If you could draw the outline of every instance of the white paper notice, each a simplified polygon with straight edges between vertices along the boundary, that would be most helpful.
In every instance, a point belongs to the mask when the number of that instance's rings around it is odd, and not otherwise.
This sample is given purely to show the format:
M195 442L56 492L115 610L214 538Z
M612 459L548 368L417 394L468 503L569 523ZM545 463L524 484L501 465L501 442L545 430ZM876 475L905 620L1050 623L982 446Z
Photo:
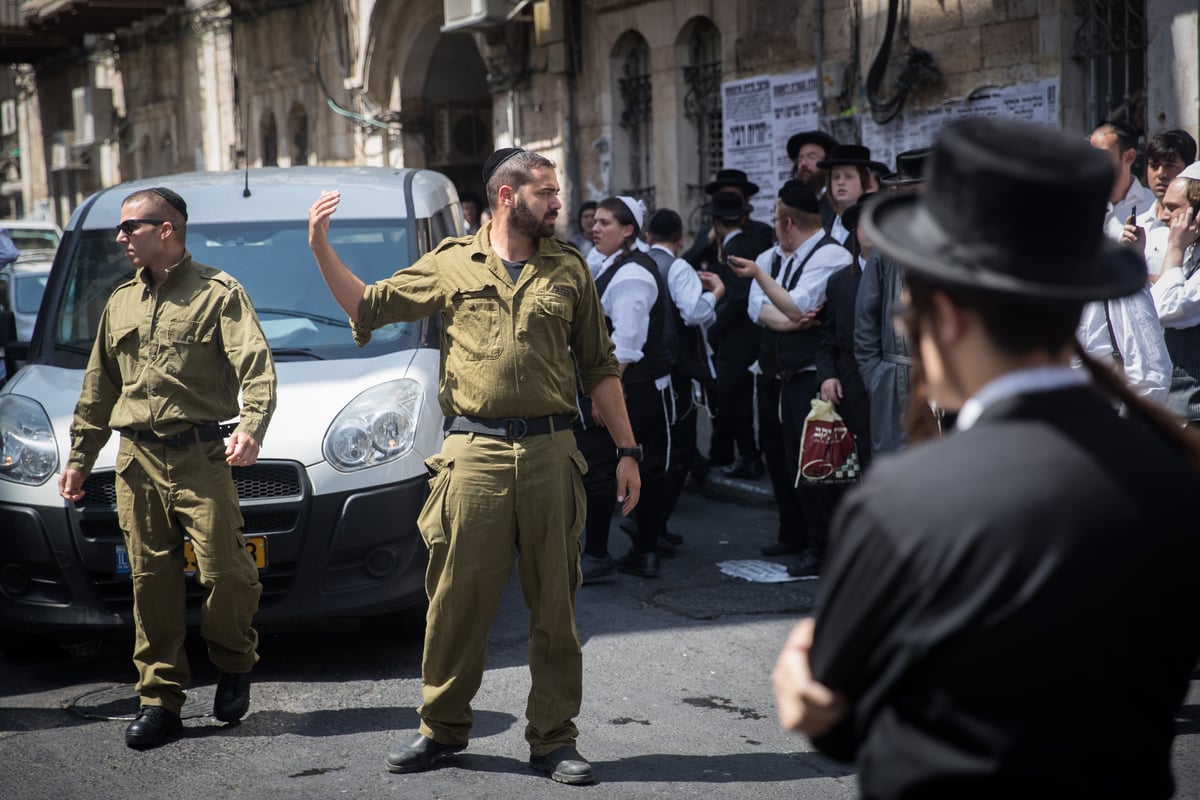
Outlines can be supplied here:
M724 574L754 582L771 583L788 582L800 580L813 580L816 576L796 578L788 575L786 565L773 562L757 560L731 560L717 563L718 569Z
M819 129L818 73L814 70L772 77L773 150L773 179L770 187L763 186L761 190L765 195L769 188L769 197L775 197L784 183L791 178L793 164L786 151L787 140L794 134Z
M768 222L773 212L773 202L762 202L762 196L774 197L766 192L773 183L772 172L772 153L773 147L771 78L765 75L722 84L723 122L723 168L745 171L749 180L759 186L762 194L750 202L755 206L754 218Z
M953 120L971 117L996 117L1017 119L1053 127L1059 125L1059 78L1049 78L1033 83L991 88L973 94L970 98L949 101L937 107L905 111L885 125L878 125L868 114L861 117L861 140L871 151L872 159L894 167L896 154L907 150L931 146L943 125Z

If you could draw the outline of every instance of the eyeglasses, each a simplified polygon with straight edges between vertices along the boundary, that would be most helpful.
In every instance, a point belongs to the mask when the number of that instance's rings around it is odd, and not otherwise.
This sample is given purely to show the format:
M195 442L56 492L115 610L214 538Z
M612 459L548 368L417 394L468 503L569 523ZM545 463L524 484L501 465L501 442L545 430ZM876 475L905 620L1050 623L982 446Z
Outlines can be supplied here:
M159 219L139 218L135 218L121 221L116 227L117 234L124 234L127 236L131 236L140 224L161 225L167 220Z

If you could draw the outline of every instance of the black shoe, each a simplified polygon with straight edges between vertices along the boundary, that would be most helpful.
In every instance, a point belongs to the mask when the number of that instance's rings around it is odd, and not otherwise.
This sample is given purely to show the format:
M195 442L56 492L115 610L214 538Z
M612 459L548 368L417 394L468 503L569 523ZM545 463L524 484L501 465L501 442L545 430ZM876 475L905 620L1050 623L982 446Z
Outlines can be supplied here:
M137 718L126 728L125 739L127 746L140 749L159 746L169 738L182 732L183 726L179 715L161 706L141 706Z
M683 537L672 533L664 532L656 542L656 549L659 555L663 557L673 557L676 553L676 545L682 544ZM637 536L638 528L636 521L629 520L622 523L620 526L621 531L628 535L632 538Z
M782 540L762 546L760 551L763 556L773 556L795 554L803 552L804 548L800 544L789 541Z
M672 545L677 547L682 545L684 542L684 536L674 533L668 530L669 531L664 532L660 538L667 541Z
M676 548L671 542L664 537L659 537L656 541L656 552L662 557L670 558L676 556Z
M606 554L603 558L584 553L581 558L582 584L592 584L610 579L614 575L615 569L615 564L611 556Z
M738 462L730 468L724 471L726 477L738 479L757 480L763 475L764 469L762 462L758 459L745 459Z
M386 769L392 773L407 773L423 771L434 767L439 759L463 751L467 745L448 745L437 742L422 734L417 734L416 738L407 744L398 744L386 757Z
M646 578L658 578L660 571L660 556L655 552L638 554L632 551L616 562L617 569L622 572Z
M228 723L238 722L248 711L250 698L250 686L251 682L249 673L232 673L220 672L213 704L213 715L220 721Z
M788 566L787 571L790 577L810 577L819 576L823 563L823 558L815 554L811 549L804 552L798 561Z
M580 785L593 783L594 777L591 764L579 754L575 747L568 745L563 745L543 756L531 756L529 760L530 767L536 770L550 773L553 780L564 784Z

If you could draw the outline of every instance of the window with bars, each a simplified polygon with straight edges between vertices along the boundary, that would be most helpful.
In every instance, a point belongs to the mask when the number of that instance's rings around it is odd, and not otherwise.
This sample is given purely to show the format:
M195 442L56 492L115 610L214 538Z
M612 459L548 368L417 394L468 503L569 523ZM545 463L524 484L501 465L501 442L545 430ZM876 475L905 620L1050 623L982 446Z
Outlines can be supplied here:
M1145 127L1146 41L1145 0L1074 0L1074 8L1078 23L1074 39L1072 57L1083 64L1086 74L1088 123L1093 126L1103 121L1125 121L1144 134Z
M644 38L633 30L621 37L614 49L614 58L616 62L616 94L620 101L619 127L623 133L614 152L614 159L626 158L624 174L617 181L618 193L632 196L642 200L649 212L655 210L655 192L653 172L652 91L649 69L649 48Z
M689 182L686 187L690 201L704 198L703 188L723 166L723 122L720 90L722 74L720 33L711 21L702 18L695 21L688 42L688 62L683 68L685 89L684 114L694 127L698 151L697 170L694 183Z

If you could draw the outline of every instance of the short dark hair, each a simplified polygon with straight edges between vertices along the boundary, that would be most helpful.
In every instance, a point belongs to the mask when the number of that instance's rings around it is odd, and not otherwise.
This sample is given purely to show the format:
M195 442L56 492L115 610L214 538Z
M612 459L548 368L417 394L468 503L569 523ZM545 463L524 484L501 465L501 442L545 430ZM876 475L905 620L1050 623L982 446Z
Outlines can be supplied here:
M594 211L598 206L597 202L593 201L586 201L580 206L575 219L577 229L582 229L582 216L589 210Z
M481 211L484 205L482 200L476 193L469 191L460 193L459 197L461 205L472 201Z
M1175 129L1154 134L1149 140L1146 148L1147 160L1159 162L1170 161L1174 155L1186 166L1196 160L1197 148L1197 143L1188 132L1180 129Z
M529 151L520 151L505 159L494 171L487 181L486 191L489 203L494 207L499 205L499 190L501 186L509 186L516 191L531 180L532 169L547 168L553 169L557 166L553 161L537 153Z
M1138 148L1139 136L1137 130L1127 123L1119 120L1102 122L1093 132L1109 132L1116 136L1120 152Z
M133 202L149 201L157 217L170 221L182 240L186 239L187 207L183 198L172 190L162 187L154 187L148 189L138 190L126 196L122 201L122 205Z
M672 209L663 208L655 211L650 217L646 224L646 229L648 237L651 242L674 242L679 240L683 232L683 227L680 215Z

